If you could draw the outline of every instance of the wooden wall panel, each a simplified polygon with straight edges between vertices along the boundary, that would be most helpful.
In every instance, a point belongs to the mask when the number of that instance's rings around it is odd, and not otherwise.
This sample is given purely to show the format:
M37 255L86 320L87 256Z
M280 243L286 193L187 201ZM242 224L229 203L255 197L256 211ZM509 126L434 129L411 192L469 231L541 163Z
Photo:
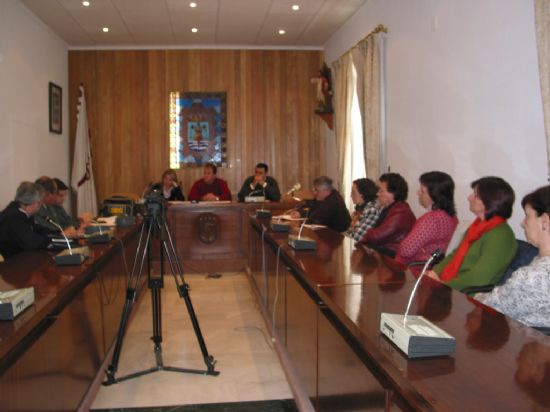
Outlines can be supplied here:
M315 88L309 80L317 75L323 60L322 51L198 50L140 50L136 51L69 51L69 75L71 151L76 127L76 108L79 83L85 87L97 190L99 199L113 192L132 192L140 194L149 182L159 180L161 174L169 165L168 134L168 115L169 93L173 91L223 91L227 92L228 128L228 168L219 169L218 175L227 180L231 191L236 194L245 178L253 172L254 165L261 160L267 162L271 168L270 173L278 179L283 191L299 181L307 188L316 176L326 173L324 133L325 124L312 112L316 106ZM202 176L202 168L188 168L177 171L186 193L193 182Z

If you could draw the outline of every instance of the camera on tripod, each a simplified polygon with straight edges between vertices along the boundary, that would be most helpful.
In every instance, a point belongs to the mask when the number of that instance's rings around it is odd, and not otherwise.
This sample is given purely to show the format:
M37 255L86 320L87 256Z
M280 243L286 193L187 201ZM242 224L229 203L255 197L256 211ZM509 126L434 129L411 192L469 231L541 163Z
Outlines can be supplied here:
M145 208L146 216L159 217L163 217L166 207L166 201L162 193L158 190L153 190L144 197L145 202Z

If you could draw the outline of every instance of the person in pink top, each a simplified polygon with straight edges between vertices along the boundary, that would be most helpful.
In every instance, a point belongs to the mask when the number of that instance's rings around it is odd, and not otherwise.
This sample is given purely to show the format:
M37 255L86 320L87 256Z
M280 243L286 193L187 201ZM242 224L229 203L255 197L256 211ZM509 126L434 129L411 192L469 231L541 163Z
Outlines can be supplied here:
M428 260L431 254L438 249L445 252L458 223L454 202L454 181L447 173L436 171L424 173L420 177L420 186L417 192L420 204L429 211L417 220L414 226L405 239L401 242L395 258L398 262L406 265L412 262Z

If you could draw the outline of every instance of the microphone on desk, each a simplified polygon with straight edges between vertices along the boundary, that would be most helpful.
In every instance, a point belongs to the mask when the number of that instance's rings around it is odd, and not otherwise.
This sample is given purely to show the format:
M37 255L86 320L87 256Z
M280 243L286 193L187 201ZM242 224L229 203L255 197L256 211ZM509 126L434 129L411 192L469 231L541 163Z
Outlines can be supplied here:
M294 192L301 189L301 184L298 182L294 184L291 189L286 192L287 197L288 196L291 196L293 193Z
M268 210L264 209L266 197L265 193L265 189L263 186L262 189L258 191L264 195L260 197L261 201L261 208L256 210L256 216L259 218L271 218L272 216L271 210Z
M304 227L307 221L309 210L308 210L305 218L301 225L297 235L289 235L288 240L288 244L293 248L297 250L312 250L316 249L316 242L314 239L307 237L302 237L301 234Z
M380 326L380 331L384 335L410 358L416 358L449 355L454 354L456 343L455 338L450 335L426 319L422 316L409 316L408 313L419 283L434 260L442 256L443 252L437 248L432 254L424 266L422 271L416 282L410 295L406 310L404 315L385 313L381 313Z
M94 231L89 238L90 243L97 244L110 242L112 236L108 233L103 233L102 226L100 222L96 220L92 220L92 224L93 223L97 224L98 231Z
M78 265L82 263L89 255L89 251L87 247L83 247L72 249L68 238L65 234L62 228L59 224L49 217L46 217L46 221L56 227L60 232L64 238L66 242L68 249L60 252L55 256L54 260L56 265Z

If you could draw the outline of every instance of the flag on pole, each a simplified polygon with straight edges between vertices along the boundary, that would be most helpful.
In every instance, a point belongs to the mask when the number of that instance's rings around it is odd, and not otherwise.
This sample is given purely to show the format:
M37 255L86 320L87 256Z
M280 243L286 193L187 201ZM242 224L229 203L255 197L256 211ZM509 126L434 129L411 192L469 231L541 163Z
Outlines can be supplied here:
M79 216L85 212L89 212L93 216L97 216L97 200L92 166L86 105L85 95L83 86L79 87L80 93L79 102L77 108L77 123L71 180L71 184L77 194L77 215Z

